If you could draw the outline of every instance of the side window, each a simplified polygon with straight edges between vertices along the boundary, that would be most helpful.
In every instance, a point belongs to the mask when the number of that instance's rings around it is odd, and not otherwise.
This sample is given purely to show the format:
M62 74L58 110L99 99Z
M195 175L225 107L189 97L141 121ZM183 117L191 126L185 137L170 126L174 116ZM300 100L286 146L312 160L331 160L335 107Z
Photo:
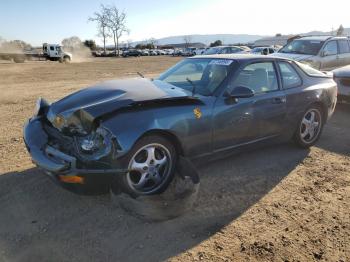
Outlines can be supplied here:
M53 51L54 51L54 46L50 46L50 50Z
M350 49L349 44L347 40L338 40L339 48L339 53L341 54L346 53L350 53Z
M271 54L275 52L273 48L269 48L269 53Z
M338 53L337 42L335 41L331 41L327 43L324 48L324 52L325 56L336 55Z
M230 54L231 52L231 48L227 47L225 48L224 48L222 53L225 54Z
M278 86L276 74L274 67L273 62L260 62L258 63L254 63L246 66L230 84L229 87L231 90L238 86L244 86L249 88L255 92L256 94L268 92L278 90Z
M236 53L241 51L241 49L234 47L232 47L232 49L231 53Z
M295 70L292 65L286 62L279 62L279 67L281 72L283 87L285 89L287 89L300 86L302 83L302 82L298 74Z

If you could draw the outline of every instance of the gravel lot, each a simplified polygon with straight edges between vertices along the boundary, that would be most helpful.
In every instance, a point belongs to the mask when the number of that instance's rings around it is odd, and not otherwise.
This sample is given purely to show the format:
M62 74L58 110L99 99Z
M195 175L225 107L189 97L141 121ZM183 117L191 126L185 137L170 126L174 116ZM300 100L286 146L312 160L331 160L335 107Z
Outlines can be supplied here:
M62 64L51 62L27 62L23 64L14 64L0 60L0 251L0 261L194 261L198 260L231 261L350 261L350 106L338 106L335 115L327 125L319 143L309 150L300 150L290 143L282 144L247 152L214 162L197 164L201 175L201 187L195 208L184 216L168 221L153 223L146 222L132 216L112 204L108 196L89 197L75 195L56 186L32 164L23 144L22 133L23 123L32 113L36 98L41 96L53 101L81 88L107 79L136 76L137 70L151 77L175 63L180 58L164 57L144 57L121 59L95 59L82 63Z

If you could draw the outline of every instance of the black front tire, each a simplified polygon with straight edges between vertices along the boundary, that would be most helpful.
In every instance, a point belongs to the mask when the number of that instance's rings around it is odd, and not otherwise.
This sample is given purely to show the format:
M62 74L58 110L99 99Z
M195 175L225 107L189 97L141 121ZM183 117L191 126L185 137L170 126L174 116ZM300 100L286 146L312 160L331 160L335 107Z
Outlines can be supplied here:
M132 148L128 154L119 160L120 166L124 169L129 169L130 161L134 158L138 151L148 145L152 145L156 144L160 145L165 148L169 153L170 166L166 176L162 177L159 185L147 191L138 190L130 185L130 178L128 181L128 174L122 175L116 175L112 182L111 190L112 194L118 194L120 191L126 193L135 198L141 195L151 195L160 194L164 192L172 181L174 177L177 160L177 153L173 143L166 138L162 136L158 135L147 135L138 140Z

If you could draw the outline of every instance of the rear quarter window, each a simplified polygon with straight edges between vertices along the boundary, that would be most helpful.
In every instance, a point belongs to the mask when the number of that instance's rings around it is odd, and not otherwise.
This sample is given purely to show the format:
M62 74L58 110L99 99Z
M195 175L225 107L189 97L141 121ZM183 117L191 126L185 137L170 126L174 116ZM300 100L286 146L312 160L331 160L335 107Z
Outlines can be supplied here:
M302 84L302 81L299 75L292 65L290 63L286 62L278 62L281 74L283 87L284 89L288 89L298 87Z
M304 73L310 76L317 77L322 77L329 78L329 76L322 72L316 69L315 69L308 65L298 62L295 61L295 62Z

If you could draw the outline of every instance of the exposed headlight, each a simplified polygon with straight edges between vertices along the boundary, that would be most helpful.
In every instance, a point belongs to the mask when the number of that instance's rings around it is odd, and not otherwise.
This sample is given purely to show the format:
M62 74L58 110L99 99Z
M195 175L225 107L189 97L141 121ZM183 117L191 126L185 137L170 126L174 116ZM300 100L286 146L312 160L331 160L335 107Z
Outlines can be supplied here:
M53 126L60 130L64 127L66 122L64 117L61 115L57 115L54 119L52 125L53 123Z
M39 98L36 102L36 103L34 111L34 117L37 116L38 116L44 113L47 108L49 107L49 103L44 99L43 98Z
M82 158L89 160L96 160L101 158L107 155L111 152L112 148L112 135L105 128L98 128L90 134L86 136L80 137L75 137L76 146L79 153Z

